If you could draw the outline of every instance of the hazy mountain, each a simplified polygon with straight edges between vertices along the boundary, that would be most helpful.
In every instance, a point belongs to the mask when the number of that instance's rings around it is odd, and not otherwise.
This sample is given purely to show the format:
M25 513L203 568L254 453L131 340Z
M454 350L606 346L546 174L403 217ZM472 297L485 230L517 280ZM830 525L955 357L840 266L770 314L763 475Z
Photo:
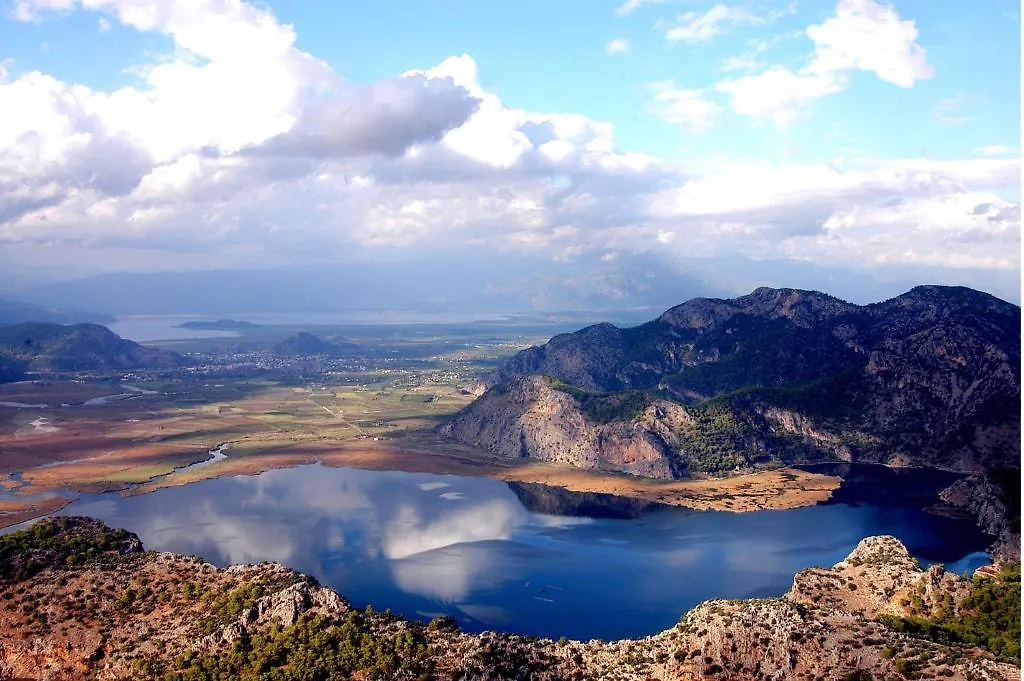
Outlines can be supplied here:
M108 323L114 321L114 318L108 315L96 313L43 307L36 305L4 299L0 299L0 325L7 325L30 322L65 324L90 323Z
M885 302L860 307L818 292L765 288L733 300L698 298L673 308L649 323L624 330L605 323L553 338L548 344L518 353L490 378L488 391L441 428L449 436L513 459L526 457L657 477L679 477L777 461L860 460L972 470L1001 466L1020 467L1020 307L968 288L918 287Z
M323 340L312 334L305 332L300 332L276 344L272 349L272 353L279 356L292 357L323 355L331 357L346 354L359 349L358 345L344 339L336 339L333 343Z
M693 259L681 262L650 254L618 257L607 261L587 257L574 261L551 261L510 255L499 267L473 258L421 261L354 263L332 268L131 273L116 273L23 288L17 299L40 306L87 309L102 299L105 310L115 314L193 314L236 317L246 313L289 313L355 310L406 310L424 312L503 312L600 311L605 319L624 321L641 315L648 317L679 302L694 297L728 297L761 286L793 285L821 290L862 304L896 295L918 283L910 279L882 280L861 271L830 269L798 261L755 261L741 258ZM992 292L1017 291L1000 280L993 280Z
M168 351L144 347L118 336L105 327L92 324L66 326L54 324L26 323L0 327L0 372L8 381L16 378L26 371L43 372L122 370L173 367L183 362L181 356Z

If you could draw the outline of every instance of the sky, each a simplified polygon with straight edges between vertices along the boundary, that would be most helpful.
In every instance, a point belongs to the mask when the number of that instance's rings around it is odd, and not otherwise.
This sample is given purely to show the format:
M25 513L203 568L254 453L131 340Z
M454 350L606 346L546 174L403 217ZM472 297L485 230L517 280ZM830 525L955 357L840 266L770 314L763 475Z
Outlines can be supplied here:
M511 262L615 264L619 269L743 269L743 263L792 262L830 272L915 282L962 283L1020 300L1020 4L1012 0L970 2L823 0L761 2L688 0L522 0L514 2L370 0L0 0L0 268L26 281L90 272L343 266L347 263L471 260L500 271Z

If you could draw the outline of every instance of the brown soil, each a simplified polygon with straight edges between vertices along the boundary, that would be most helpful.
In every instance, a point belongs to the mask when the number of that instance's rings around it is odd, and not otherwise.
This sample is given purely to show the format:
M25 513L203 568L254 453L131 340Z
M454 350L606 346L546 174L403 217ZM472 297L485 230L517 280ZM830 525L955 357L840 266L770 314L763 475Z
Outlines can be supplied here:
M318 461L327 466L357 468L367 470L389 470L492 478L499 480L546 484L577 492L594 492L624 496L701 510L719 510L740 512L770 509L787 509L811 505L828 499L840 482L840 478L786 468L776 469L717 479L686 481L664 481L611 473L576 469L535 462L512 462L488 457L473 449L425 434L417 436L378 441L368 440L313 443L287 446L239 458L229 458L218 464L196 471L194 475L174 475L155 485L138 487L133 493L149 492L158 487L187 484L203 478L231 475L250 475L277 468L294 466Z

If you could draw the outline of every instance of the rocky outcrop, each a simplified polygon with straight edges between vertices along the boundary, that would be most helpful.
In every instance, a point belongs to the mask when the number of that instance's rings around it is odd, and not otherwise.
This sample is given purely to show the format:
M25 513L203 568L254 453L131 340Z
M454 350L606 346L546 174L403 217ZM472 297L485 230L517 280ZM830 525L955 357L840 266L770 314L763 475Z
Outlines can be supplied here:
M695 299L671 309L652 322L624 330L605 323L553 338L545 345L521 352L486 379L487 391L440 429L450 437L510 458L526 458L661 477L746 468L770 461L786 463L827 460L877 462L903 466L930 466L974 473L997 467L1020 468L1020 307L967 288L922 286L892 300L860 307L817 292L763 288L733 300ZM639 417L639 412L654 403L662 417ZM617 401L631 408L616 409Z
M229 644L249 638L250 631L274 625L285 627L294 625L303 614L320 615L334 619L341 618L351 607L333 590L304 580L290 585L281 590L260 598L241 612L237 619L225 625L218 631L204 639L205 645ZM225 572L240 580L252 579L254 572L257 579L263 577L265 570L279 568L283 571L288 572L285 568L273 565L252 567L247 565L229 567Z
M678 445L677 430L690 419L681 406L667 402L652 403L628 421L624 419L601 423L588 416L571 394L558 389L545 377L533 375L509 381L500 391L490 390L458 416L442 426L442 432L455 439L484 448L501 457L512 459L532 459L593 469L621 472L655 478L676 478L671 448Z
M260 655L267 669L292 667L293 677L325 678L324 664L347 670L338 678L565 679L616 679L623 681L761 680L946 678L961 681L1020 681L1019 669L980 649L941 644L900 633L887 625L884 616L927 615L935 609L962 607L971 581L935 567L922 571L903 545L890 536L865 538L845 560L832 567L799 572L790 591L779 598L705 602L684 615L675 627L645 638L607 642L556 641L492 632L470 636L442 618L427 625L352 607L336 593L280 565L262 564L218 569L199 560L166 554L128 553L107 564L52 565L29 579L0 582L0 672L1 678L114 679L187 678L204 670L219 669L221 678L238 677L237 670Z
M820 606L859 613L873 619L882 614L902 616L910 614L925 615L933 613L946 602L960 602L967 595L970 585L969 580L936 566L924 571L899 540L891 536L877 536L864 539L843 561L828 569L813 568L797 573L787 598L795 603ZM913 611L907 610L911 602L917 603Z
M1016 526L1012 521L1012 513L1005 502L1007 491L984 475L975 475L961 479L939 493L941 500L957 508L963 509L973 514L982 530L995 537L996 541L990 551L993 556L1002 560L1020 560L1020 552L1019 505L1016 509Z

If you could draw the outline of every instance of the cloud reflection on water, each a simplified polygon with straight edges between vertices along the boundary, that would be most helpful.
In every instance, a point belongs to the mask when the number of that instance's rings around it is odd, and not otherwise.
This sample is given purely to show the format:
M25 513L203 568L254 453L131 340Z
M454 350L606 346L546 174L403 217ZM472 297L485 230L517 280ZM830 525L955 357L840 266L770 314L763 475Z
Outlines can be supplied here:
M138 533L149 548L198 555L218 565L273 560L316 577L355 602L408 614L445 612L472 630L500 627L533 634L588 638L644 635L671 625L682 611L709 597L731 598L779 593L787 588L795 571L813 564L829 564L843 557L864 535L893 533L912 546L928 546L944 554L935 558L950 563L985 543L958 533L971 524L929 516L916 509L843 505L751 514L699 513L668 510L631 519L597 519L532 513L508 485L492 480L408 473L363 471L310 465L253 476L217 479L129 498L112 495L86 495L62 513L93 516Z

